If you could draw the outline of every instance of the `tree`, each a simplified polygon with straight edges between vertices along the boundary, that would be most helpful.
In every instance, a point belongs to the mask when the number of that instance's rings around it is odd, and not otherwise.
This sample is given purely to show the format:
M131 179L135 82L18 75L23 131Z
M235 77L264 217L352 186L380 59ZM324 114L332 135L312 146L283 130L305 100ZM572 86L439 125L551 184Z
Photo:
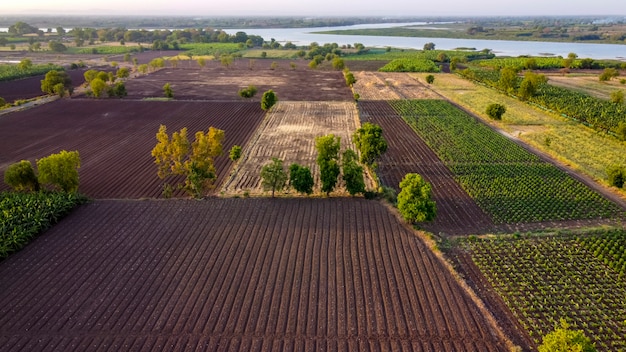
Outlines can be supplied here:
M52 70L45 74L45 79L41 81L41 89L44 93L51 94L58 94L58 86L55 90L55 86L58 84L62 84L67 92L68 91L71 95L73 91L72 82L71 77L64 71L60 71Z
M622 166L616 165L610 165L606 170L607 175L609 184L618 188L622 188L626 180L626 168Z
M431 42L427 42L429 43L425 43L423 47L423 50L426 51L434 50L435 48L435 44Z
M4 174L4 182L16 191L39 191L39 183L31 162L27 160L23 160L19 162L9 165Z
M419 174L413 173L408 173L400 183L401 190L397 197L398 203L398 208L403 218L410 223L429 221L434 220L436 213L436 206L431 196L431 186Z
M426 76L426 81L428 84L432 84L433 83L435 79L434 75L429 74L429 75Z
M31 60L29 59L22 59L18 64L18 69L23 70L27 70L31 68L32 68L33 64Z
M500 120L502 119L502 115L506 112L506 107L503 105L496 103L492 103L487 106L486 111L487 115L491 118L495 120Z
M109 97L116 97L121 98L127 96L127 91L124 82L118 82L113 85L113 86L109 87L108 92Z
M310 194L313 192L314 180L310 169L307 167L295 163L290 165L289 169L289 173L290 184L297 192L301 193Z
M610 101L616 104L623 104L624 102L624 93L622 90L618 90L613 92L610 94Z
M379 125L366 122L358 129L353 133L353 140L361 155L360 161L365 164L371 167L374 166L375 161L386 151L388 146L383 134L382 128Z
M363 167L357 163L358 155L352 150L348 149L343 152L342 157L342 161L343 179L346 185L346 188L351 196L353 196L359 193L365 193L365 184L363 174Z
M547 79L545 75L541 74L537 74L533 72L526 72L518 90L518 95L520 99L525 100L535 95L539 87L543 84L547 83Z
M155 159L158 169L157 176L162 179L177 175L185 177L184 184L178 186L197 198L201 197L213 186L216 176L214 165L214 158L222 154L222 144L224 137L224 131L211 127L206 134L201 131L196 132L194 142L190 144L187 135L187 128L183 128L178 132L174 132L170 139L165 125L161 125L156 135L157 143L150 153ZM166 183L164 189L164 194L172 186Z
M166 98L172 98L174 97L172 88L171 87L170 83L166 83L163 87L164 94Z
M242 152L242 147L238 145L235 145L230 149L229 154L229 158L234 162L240 159Z
M569 53L566 59L563 60L563 66L568 69L573 67L574 65L575 60L578 58L578 55L574 53Z
M510 67L503 67L500 72L500 77L498 83L499 88L504 91L508 93L512 93L515 89L517 84L517 72L514 68Z
M36 161L39 174L38 177L40 184L50 184L61 189L65 192L76 192L79 185L79 181L78 168L80 168L80 157L78 151L72 151L70 152L63 150L60 152L49 156Z
M339 57L334 57L332 60L332 67L336 70L342 70L345 68L345 64L343 59Z
M120 79L124 79L129 77L130 73L129 69L126 67L122 67L118 69L116 73L116 77Z
M617 69L613 68L605 68L599 77L599 80L602 81L610 81L612 78L617 77L619 76L619 72Z
M549 333L542 338L542 343L538 348L538 352L570 352L574 351L581 352L595 352L596 350L595 346L588 337L585 336L583 330L571 330L569 325L564 319L560 319L560 328L556 327L554 331Z
M220 57L220 61L223 67L229 68L232 65L233 61L233 57L230 55L223 55Z
M347 86L352 87L356 82L356 80L353 74L353 73L346 69L344 71L344 76L346 83Z
M340 146L340 137L336 137L332 134L316 137L315 142L318 153L317 158L317 163L320 168L320 180L322 184L321 187L322 191L329 195L331 191L335 188L340 171L338 161Z
M98 73L98 71L93 69L88 69L90 70L85 71L83 75L86 82L87 83L91 83L91 81L97 77Z
M262 167L261 174L262 182L262 186L264 190L272 190L272 198L273 198L276 190L280 191L285 187L287 179L287 175L283 167L283 160L276 158L272 158L272 162Z
M265 92L264 93L261 100L261 108L265 111L269 110L270 108L276 104L277 100L278 100L276 95L273 90L269 90Z
M50 41L48 44L49 47L51 51L59 53L67 51L67 47L63 44L61 42L55 41Z
M103 96L103 95L107 90L107 84L103 80L99 78L96 78L91 81L90 85L91 91L93 95L95 98L99 98Z

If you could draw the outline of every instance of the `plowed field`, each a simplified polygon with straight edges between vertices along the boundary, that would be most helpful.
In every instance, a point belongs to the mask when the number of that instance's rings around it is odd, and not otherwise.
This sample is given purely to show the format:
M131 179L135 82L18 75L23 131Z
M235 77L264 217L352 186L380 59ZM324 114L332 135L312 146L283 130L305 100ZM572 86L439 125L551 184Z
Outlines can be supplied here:
M386 101L361 101L359 105L362 120L378 124L383 128L385 138L388 142L388 149L379 162L378 174L383 184L393 187L399 192L399 183L407 173L420 173L432 186L433 197L437 206L437 217L432 223L425 223L421 225L431 231L454 235L477 233L493 228L493 224L490 219L458 184L449 170L436 155L415 132L404 121Z
M325 71L308 69L302 60L298 62L296 69L290 69L290 61L279 61L278 68L274 70L269 68L272 61L268 60L252 60L255 68L251 69L246 66L251 60L237 60L235 64L228 68L222 66L216 61L209 61L206 66L202 69L197 65L191 67L186 63L179 64L179 68L166 68L150 74L126 82L126 86L129 98L163 97L163 87L166 83L170 83L176 99L204 100L219 101L226 100L233 101L244 101L237 93L241 89L253 85L258 89L257 95L249 100L260 102L263 92L272 89L281 101L353 101L352 91L346 85L341 71Z
M359 94L361 101L374 100L422 99L441 99L441 97L426 87L416 79L405 73L362 72L355 73L356 82L353 87L354 91Z
M357 111L354 103L340 102L279 102L270 112L266 121L252 140L248 149L244 153L235 173L224 185L223 191L229 194L237 194L246 191L253 193L262 193L260 174L261 168L275 157L283 160L286 170L292 162L310 167L315 180L316 192L320 191L319 169L316 163L315 137L330 134L341 137L342 151L349 147L355 149L352 142L352 135L358 127L358 120Z
M139 198L160 196L163 182L156 175L157 170L150 152L156 144L155 136L160 124L166 124L169 134L187 126L190 137L198 130L207 131L210 126L225 130L224 149L227 153L233 144L244 145L265 116L258 103L176 102L154 102L107 100L62 100L35 108L0 117L0 174L11 164L24 159L34 163L36 159L44 157L62 150L78 150L81 156L80 181L80 192L94 198ZM219 185L226 176L232 164L227 155L215 159ZM174 196L183 196L182 191L178 191ZM0 188L6 188L3 182Z
M29 99L44 95L47 95L41 91L41 82L45 77L45 75L31 77L17 80L0 82L0 97L4 98L6 102L10 103L20 99ZM88 69L77 69L67 71L71 78L74 87L78 87L85 82L84 77L84 72Z
M506 351L504 344L478 309L431 251L378 202L337 198L325 199L266 199L231 199L152 201L97 201L81 207L26 248L0 264L0 351L166 350L319 351L382 351Z

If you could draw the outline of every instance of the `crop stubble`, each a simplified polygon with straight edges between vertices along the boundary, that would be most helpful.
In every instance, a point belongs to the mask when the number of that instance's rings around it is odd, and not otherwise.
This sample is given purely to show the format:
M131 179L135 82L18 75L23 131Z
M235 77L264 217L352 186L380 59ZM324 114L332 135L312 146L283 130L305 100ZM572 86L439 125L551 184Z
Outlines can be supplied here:
M364 101L370 101L408 99L440 99L442 98L431 90L427 89L416 79L405 73L394 73L372 72L361 71L354 73L357 82L353 86L353 90L359 94L359 100Z
M319 168L316 163L315 137L331 134L341 137L341 150L348 148L354 149L352 141L352 135L359 126L357 111L354 103L342 102L279 102L271 110L257 133L252 139L240 162L230 179L224 183L223 191L228 194L238 194L247 191L253 194L263 192L261 185L260 172L262 167L270 162L273 157L281 159L286 170L291 163L297 163L309 167L314 177L316 187L313 192L320 192ZM372 181L367 180L367 184L371 185Z
M472 351L506 351L505 347L477 308L430 250L379 203L360 199L230 199L156 201L96 201L80 208L28 247L0 264L0 343L0 350L78 350L104 348L142 350L164 349L251 350L365 350Z

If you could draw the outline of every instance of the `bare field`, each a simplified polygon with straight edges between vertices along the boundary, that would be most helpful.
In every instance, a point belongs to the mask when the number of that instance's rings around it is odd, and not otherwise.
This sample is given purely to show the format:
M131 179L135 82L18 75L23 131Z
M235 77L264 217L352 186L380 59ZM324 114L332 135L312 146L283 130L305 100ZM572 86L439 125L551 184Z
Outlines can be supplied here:
M379 202L360 199L265 199L154 200L142 201L100 200L82 206L26 248L0 264L0 351L377 351L486 352L507 351L505 341L474 302L430 249Z
M441 99L441 97L434 93L432 90L428 89L420 82L406 73L361 72L354 73L356 81L352 89L360 95L360 100L388 100L411 99Z
M342 102L280 102L272 108L256 135L252 138L233 174L224 184L222 191L228 194L240 194L247 191L251 194L263 194L260 176L261 168L275 157L283 160L286 170L291 163L298 163L309 167L313 174L316 186L315 193L320 191L319 169L316 163L315 137L330 134L341 137L342 151L348 148L355 149L352 142L352 134L360 126L357 109L354 103ZM341 193L341 183L337 193ZM371 180L365 184L372 185Z
M564 75L551 74L547 75L550 84L577 91L582 92L601 99L610 99L611 93L620 90L626 93L626 85L620 83L620 79L624 77L619 77L610 81L602 82L599 81L599 76L601 72L594 74Z

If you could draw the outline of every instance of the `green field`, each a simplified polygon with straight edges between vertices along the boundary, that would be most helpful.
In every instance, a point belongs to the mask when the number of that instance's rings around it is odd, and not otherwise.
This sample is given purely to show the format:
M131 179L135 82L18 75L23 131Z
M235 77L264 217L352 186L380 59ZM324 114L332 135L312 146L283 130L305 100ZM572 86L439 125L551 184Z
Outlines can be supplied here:
M596 344L599 349L605 351L626 351L626 251L626 232L622 230L608 231L588 231L575 235L548 235L502 236L493 238L473 238L460 240L461 248L469 252L473 261L511 310L516 318L537 344L541 342L541 337L553 330L559 319L564 318L576 329L582 329Z

